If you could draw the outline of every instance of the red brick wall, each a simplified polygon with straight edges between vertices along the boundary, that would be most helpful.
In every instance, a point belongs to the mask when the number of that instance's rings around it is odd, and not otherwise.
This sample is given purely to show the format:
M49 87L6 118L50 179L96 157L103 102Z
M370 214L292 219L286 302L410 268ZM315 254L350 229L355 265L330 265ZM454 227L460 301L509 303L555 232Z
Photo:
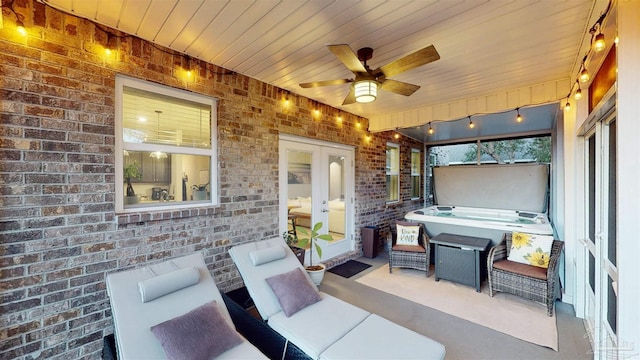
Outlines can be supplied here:
M227 253L230 245L278 235L278 133L286 133L355 146L356 174L355 226L357 239L362 225L382 225L421 205L421 201L405 201L389 207L385 206L385 145L388 140L400 143L404 167L410 167L410 148L422 145L410 139L391 140L392 133L374 134L367 142L367 120L321 104L322 118L312 120L311 113L318 103L292 94L292 107L285 111L281 103L282 90L239 74L220 75L228 70L192 59L191 65L198 69L194 82L184 82L176 72L188 59L129 35L117 39L117 59L105 59L102 46L110 40L105 31L117 32L60 12L32 0L15 0L12 5L30 33L25 38L14 32L15 15L3 8L4 28L0 30L0 198L3 206L0 215L1 244L0 249L0 352L3 358L101 358L102 338L113 331L104 279L107 273L201 250L220 289L226 292L243 284ZM119 216L114 211L115 184L114 171L114 83L116 72L219 98L218 117L220 206L176 212L156 212ZM342 116L342 124L335 121L338 114Z

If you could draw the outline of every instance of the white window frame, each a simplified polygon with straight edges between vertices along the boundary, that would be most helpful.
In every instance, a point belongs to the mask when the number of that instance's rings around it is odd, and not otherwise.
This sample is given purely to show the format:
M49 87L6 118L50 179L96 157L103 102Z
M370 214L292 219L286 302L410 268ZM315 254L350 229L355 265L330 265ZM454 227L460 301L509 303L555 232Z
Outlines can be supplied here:
M385 164L385 169L386 171L385 176L385 180L387 176L393 176L397 177L396 188L397 199L391 199L386 196L386 203L395 203L400 201L400 148L399 144L392 143L388 142L386 145L386 154L388 157L389 149L392 148L396 149L396 158L395 160L397 164L397 169L395 170L386 167L386 161ZM391 193L387 188L387 194Z
M421 160L421 149L412 148L411 151L411 199L414 200L419 199L421 194L420 182L421 178L420 172ZM418 154L417 164L414 164L414 154ZM417 177L418 181L416 186L414 179ZM417 189L418 196L414 196ZM417 169L417 173L414 172L414 168Z
M161 211L219 205L217 153L217 105L218 99L166 86L121 75L117 75L115 80L115 186L116 194L115 199L116 213L132 213ZM124 209L124 192L125 186L123 180L124 150L143 151L157 151L178 154L208 156L211 160L210 164L209 179L210 200L206 202L201 201L171 202L134 207ZM211 122L210 131L211 147L207 149L180 146L140 143L124 143L123 138L123 99L124 87L133 88L206 105L211 107Z

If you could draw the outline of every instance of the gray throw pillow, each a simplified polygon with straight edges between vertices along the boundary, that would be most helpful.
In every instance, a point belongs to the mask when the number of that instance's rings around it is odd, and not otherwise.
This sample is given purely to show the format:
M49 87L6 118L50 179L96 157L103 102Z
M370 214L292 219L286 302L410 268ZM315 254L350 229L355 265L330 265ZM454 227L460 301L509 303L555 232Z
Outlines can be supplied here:
M238 334L229 324L221 314L216 301L211 301L200 306L185 314L151 327L151 331L159 341L168 359L174 359L209 360L242 343L243 339Z
M308 306L321 300L321 298L315 289L313 288L300 268L295 268L294 270L267 278L266 281L273 291L286 316L289 317Z

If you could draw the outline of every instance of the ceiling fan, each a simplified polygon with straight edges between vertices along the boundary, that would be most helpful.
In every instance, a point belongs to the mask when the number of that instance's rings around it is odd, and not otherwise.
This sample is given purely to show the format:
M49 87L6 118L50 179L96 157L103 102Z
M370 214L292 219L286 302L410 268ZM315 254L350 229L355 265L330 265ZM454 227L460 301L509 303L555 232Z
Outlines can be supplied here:
M371 59L373 54L373 49L368 47L359 49L356 54L347 44L328 45L329 50L351 71L356 75L354 79L341 79L304 83L298 84L303 88L307 88L354 83L344 101L343 105L351 104L357 102L364 103L376 100L378 88L387 91L402 95L409 96L418 90L420 86L390 79L393 76L440 59L439 55L434 46L430 45L426 47L383 66L373 70L367 65L367 61Z

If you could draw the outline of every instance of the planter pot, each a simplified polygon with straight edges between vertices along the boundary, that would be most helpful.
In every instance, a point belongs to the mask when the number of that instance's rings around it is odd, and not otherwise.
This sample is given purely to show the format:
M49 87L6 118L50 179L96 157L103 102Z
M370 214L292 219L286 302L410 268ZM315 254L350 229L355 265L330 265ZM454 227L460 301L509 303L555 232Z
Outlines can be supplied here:
M326 270L326 266L323 264L317 264L323 268L319 270L309 270L309 269L305 267L305 269L310 276L315 285L320 285L323 279Z

